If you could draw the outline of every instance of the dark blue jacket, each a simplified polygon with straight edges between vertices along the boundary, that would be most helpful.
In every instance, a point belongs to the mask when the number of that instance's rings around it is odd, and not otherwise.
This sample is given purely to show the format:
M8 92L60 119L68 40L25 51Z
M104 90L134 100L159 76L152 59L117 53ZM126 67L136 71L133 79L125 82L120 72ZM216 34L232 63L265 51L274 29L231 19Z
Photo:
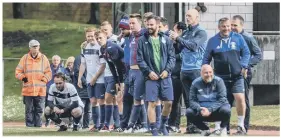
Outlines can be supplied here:
M244 39L240 34L234 32L230 32L230 34L228 38L222 38L219 33L217 34L213 37L209 39L207 47L202 64L210 64L210 63L213 57L214 61L214 64L215 74L225 80L230 80L240 78L242 78L241 72L242 68L247 68L250 57L250 53L247 44Z
M107 41L105 47L101 47L101 52L103 57L107 62L109 66L111 72L114 78L117 83L123 83L124 81L124 75L126 72L126 70L124 62L122 61L124 57L124 52L122 48L116 44L110 41Z
M247 32L243 30L240 34L242 35L248 46L250 51L251 56L248 65L249 63L249 67L252 67L259 63L262 59L262 53L260 48L257 42L253 36L254 35L252 35Z
M130 37L124 37L125 41L124 42L121 46L124 50L124 63L127 65L131 64L130 63Z
M228 104L227 97L226 98L227 92L226 87L223 80L220 78L216 76L214 76L213 80L209 83L207 83L200 77L194 80L192 83L190 90L189 100L190 102L190 108L199 112L201 111L200 107L206 107L210 112L214 112L215 111L220 107L225 104Z
M187 30L184 31L181 36L177 37L176 41L178 44L179 48L181 51L182 60L182 64L181 71L192 70L197 70L201 68L201 66L204 54L206 48L207 40L207 35L206 30L199 25L194 25L196 26L189 26Z
M65 71L66 81L72 84L73 84L73 79L75 78L73 78L74 76L74 72L71 72L69 68L65 68Z
M77 55L79 56L75 57L73 68L74 72L73 81L73 83L77 90L79 97L84 98L90 98L88 97L87 86L87 82L86 80L87 73L86 69L82 77L81 76L81 80L83 88L78 87L77 82L78 84L78 79L79 73L81 62L81 57L84 55L80 54L82 55Z
M148 34L146 34L140 38L138 42L137 59L138 65L144 76L149 78L148 76L151 71L152 71L159 75L165 70L166 70L170 75L175 65L175 54L173 44L170 38L160 33L159 32L160 49L161 55L160 53L161 58L160 69L160 73L157 69L156 65L154 61L154 57L153 52L152 43L150 39Z

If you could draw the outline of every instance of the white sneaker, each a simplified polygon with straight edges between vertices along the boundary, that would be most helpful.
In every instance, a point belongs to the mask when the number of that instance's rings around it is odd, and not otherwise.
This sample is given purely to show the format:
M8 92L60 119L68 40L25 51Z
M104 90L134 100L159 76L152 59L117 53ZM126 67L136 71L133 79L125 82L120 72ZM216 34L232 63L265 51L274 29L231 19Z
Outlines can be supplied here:
M225 128L221 130L221 136L228 136L227 133L227 129Z
M141 128L133 131L135 132L133 133L147 133L145 132L150 131L146 128Z
M210 136L211 135L211 131L209 130L202 130L201 132L201 136Z
M134 133L133 128L128 128L130 129L127 129L123 132L126 133Z
M227 136L227 132L226 128L222 128L224 129L218 129L213 131L212 134L214 136Z

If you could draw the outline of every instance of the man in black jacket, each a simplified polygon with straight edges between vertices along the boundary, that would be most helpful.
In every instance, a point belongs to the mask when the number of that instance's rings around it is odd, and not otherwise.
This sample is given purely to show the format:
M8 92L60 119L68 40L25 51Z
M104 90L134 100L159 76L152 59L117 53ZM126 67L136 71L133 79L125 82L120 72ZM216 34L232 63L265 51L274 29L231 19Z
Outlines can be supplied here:
M158 136L158 131L155 123L156 121L155 110L156 102L158 98L163 101L164 105L162 113L162 118L160 130L164 135L169 135L165 125L167 124L169 114L171 110L173 98L173 88L171 78L171 72L175 65L175 55L173 45L170 39L166 36L160 33L158 34L159 30L160 18L156 16L152 15L147 18L147 26L149 35L147 34L141 37L138 42L137 61L140 68L145 78L146 96L146 101L148 101L148 116L150 124L151 130L153 136Z
M190 121L203 131L200 133L204 136L209 136L211 133L208 126L202 121L214 122L212 121L219 121L223 122L220 125L221 129L215 130L213 134L221 136L226 136L226 128L227 124L230 119L230 110L231 112L230 106L227 100L227 96L226 87L224 83L223 79L214 75L212 67L209 65L203 65L201 69L201 77L199 77L193 81L190 90L190 97L189 95L190 106L191 107L187 108L186 115Z
M182 86L182 83L180 79L180 75L182 63L181 54L181 49L179 49L179 43L174 43L173 45L175 49L175 53L176 61L174 69L173 68L172 73L171 75L173 84L174 96L174 101L173 101L171 113L168 122L168 128L169 132L174 132L179 133L181 132L180 128L181 108L182 95L183 95L185 100L186 97L184 93L184 95L183 94L184 92L184 90ZM174 32L178 33L179 35L187 29L187 27L185 23L183 22L176 22L173 28ZM166 33L165 33L166 35L168 34Z
M89 124L91 116L91 106L87 90L87 86L86 77L87 72L85 71L81 79L83 87L83 88L78 87L77 85L79 73L79 69L80 67L82 54L80 54L75 58L73 67L74 69L74 76L73 83L75 87L77 90L78 94L82 101L85 106L84 109L83 113L84 113L81 120L80 124L82 125L82 129L84 129L89 128Z

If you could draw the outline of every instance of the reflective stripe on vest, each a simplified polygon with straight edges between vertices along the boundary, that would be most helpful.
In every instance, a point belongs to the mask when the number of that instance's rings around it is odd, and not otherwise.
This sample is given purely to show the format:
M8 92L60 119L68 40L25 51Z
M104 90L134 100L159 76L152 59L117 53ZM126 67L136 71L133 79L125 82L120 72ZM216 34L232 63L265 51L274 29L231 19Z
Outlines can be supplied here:
M32 87L37 86L42 87L46 87L46 85L44 84L24 84L23 87Z
M19 78L20 80L20 77L24 74L20 73L17 75L18 80Z
M24 73L29 73L38 72L42 72L44 75L44 56L42 53L41 58L41 70L28 70L27 68L27 64L28 54L26 54L25 63L25 68Z

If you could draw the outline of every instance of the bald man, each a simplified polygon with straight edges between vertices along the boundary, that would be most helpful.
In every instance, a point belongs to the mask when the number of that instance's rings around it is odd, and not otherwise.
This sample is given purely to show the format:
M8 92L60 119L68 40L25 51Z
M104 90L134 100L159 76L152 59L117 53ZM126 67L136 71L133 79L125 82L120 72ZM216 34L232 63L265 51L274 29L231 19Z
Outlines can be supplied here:
M201 135L206 136L213 134L217 136L227 136L226 128L227 124L230 119L230 113L231 109L229 104L227 100L226 93L227 95L226 88L224 82L221 78L214 75L212 67L209 65L203 65L201 69L201 76L193 81L191 86L189 98L190 102L190 107L187 109L186 114L187 118L195 125L202 130ZM221 129L216 130L211 133L209 127L203 121L212 122L217 121L221 121Z
M181 70L180 79L183 85L184 91L184 99L186 107L187 109L189 106L189 93L191 84L193 80L199 77L200 77L200 70L202 63L202 61L205 50L207 43L207 34L206 30L199 25L199 14L197 10L195 9L191 9L187 11L186 16L186 21L188 25L188 29L179 34L173 31L171 31L170 36L177 44L178 48L181 52L182 62ZM187 124L186 133L190 134L195 133L199 133L198 129L196 129L188 120Z

